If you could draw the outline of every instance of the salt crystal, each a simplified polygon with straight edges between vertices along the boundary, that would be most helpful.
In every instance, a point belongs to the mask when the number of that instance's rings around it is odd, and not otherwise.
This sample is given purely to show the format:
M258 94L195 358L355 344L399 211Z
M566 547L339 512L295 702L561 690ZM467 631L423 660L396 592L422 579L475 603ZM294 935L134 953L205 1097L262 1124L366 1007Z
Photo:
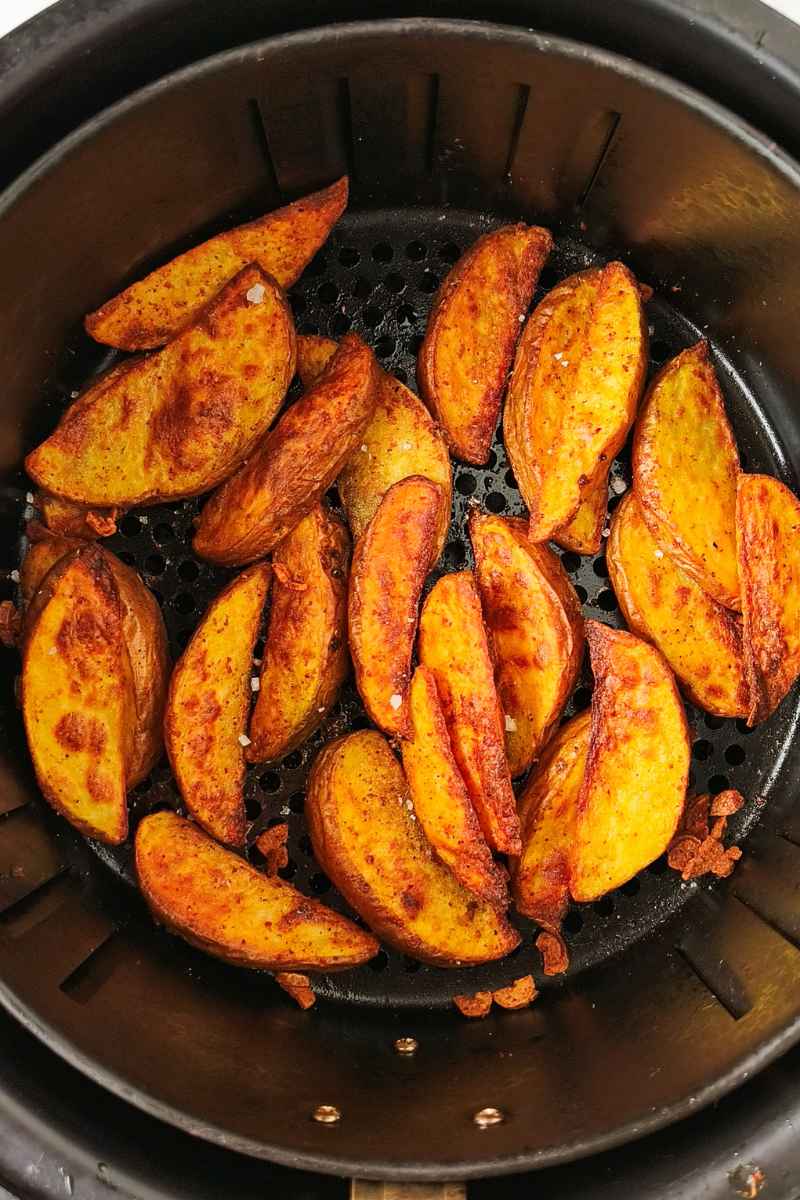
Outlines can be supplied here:
M262 304L265 294L265 289L264 285L260 283L256 283L246 292L246 298L249 303L256 304Z
M403 451L408 451L413 449L413 444L409 441L405 441L400 444L400 449L405 450Z
M245 747L251 744L251 739L245 734L239 734L238 740L241 746Z
M368 452L368 448L366 444L362 444L360 448L362 452L366 453Z
M53 645L48 648L47 654L51 656L55 655L57 651L57 646Z
M602 534L602 538L607 539L610 535L610 529L611 528L607 527L603 529Z
M611 483L612 490L617 494L620 495L626 491L627 485L625 481L619 478L614 478Z
M260 679L257 677L251 677L250 685L253 692L258 692L260 689Z
M655 557L658 559L662 559L664 556L663 551L660 549L656 549L654 553Z
M402 704L402 696L398 693L393 693L390 698L390 706L396 710L400 708Z
M149 518L145 515L139 515L139 520L141 524L146 525L149 523Z
M80 394L78 390L74 390L70 392L70 396L72 399L76 399L79 395Z
M562 367L568 367L569 365L569 361L565 359L563 359L561 363Z
M20 575L18 570L15 569L10 572L10 577L13 582L18 583L20 579Z
M34 495L30 492L26 492L26 501L29 505L34 503Z
M512 716L505 714L505 727L506 731L511 732L515 732L517 729L517 723Z
M525 314L521 312L518 319L521 324L525 321Z
M262 662L261 658L254 657L253 660L254 665L259 666L260 666Z
M320 714L324 713L325 711L325 707L323 706L319 706L317 710Z
M562 351L558 351L553 354L553 358L556 360L560 360L563 356L563 352Z

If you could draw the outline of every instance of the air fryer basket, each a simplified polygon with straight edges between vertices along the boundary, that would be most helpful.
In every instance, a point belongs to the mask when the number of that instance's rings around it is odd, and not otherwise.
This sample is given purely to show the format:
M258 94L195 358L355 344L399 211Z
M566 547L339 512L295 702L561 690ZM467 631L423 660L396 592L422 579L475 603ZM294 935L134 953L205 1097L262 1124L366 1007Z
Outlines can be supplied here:
M270 40L219 56L162 80L78 131L12 187L0 208L0 242L6 287L0 318L5 405L0 433L5 564L11 576L30 503L18 463L79 387L114 359L80 333L80 316L127 281L195 240L349 171L351 209L291 294L299 331L337 335L352 327L370 340L384 365L413 383L414 357L432 293L452 261L480 232L508 218L545 222L559 239L542 285L591 263L621 256L657 293L647 310L656 364L703 333L711 339L745 464L797 484L800 426L792 401L799 375L796 225L800 174L773 146L701 96L625 60L578 44L496 26L420 20L341 26ZM270 981L215 964L152 927L132 886L127 852L94 851L47 811L35 792L14 700L15 659L8 655L3 676L0 823L0 999L67 1058L128 1099L195 1133L254 1154L317 1168L389 1176L475 1175L555 1162L624 1140L684 1114L732 1086L797 1038L800 829L792 810L798 761L796 695L758 732L693 712L695 788L739 787L750 800L733 831L746 839L746 858L724 886L686 885L659 863L618 893L567 917L572 971L530 1010L467 1025L447 1010L451 996L539 970L527 923L522 949L505 962L469 972L434 970L385 952L369 967L318 982L324 1001L311 1015L292 1010ZM197 501L129 514L112 544L159 594L175 652L226 575L191 557L187 533ZM316 746L361 719L348 693L308 748L248 777L248 809L256 830L276 818L290 820L290 878L338 907L341 902L311 857L302 817L304 777ZM522 507L498 438L488 469L456 469L456 514L442 569L468 561L462 521L472 499L495 511L520 512ZM588 614L619 622L603 561L566 555ZM133 817L177 798L166 767L159 767L133 797ZM500 1108L505 1120L479 1133L472 1117L487 1105ZM329 1127L311 1120L318 1104L336 1105L342 1120ZM630 479L623 459L612 473L612 504ZM417 1054L399 1057L393 1043L402 1034L417 1038ZM572 705L588 703L585 679Z

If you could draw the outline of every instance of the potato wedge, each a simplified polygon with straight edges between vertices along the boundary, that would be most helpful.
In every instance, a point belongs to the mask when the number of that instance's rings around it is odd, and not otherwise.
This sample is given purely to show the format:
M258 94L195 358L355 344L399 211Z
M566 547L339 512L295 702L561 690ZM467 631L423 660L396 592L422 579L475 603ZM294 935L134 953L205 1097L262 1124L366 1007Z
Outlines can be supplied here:
M190 821L169 811L148 814L139 824L135 840L135 864L141 890L156 919L197 948L233 964L254 969L334 971L359 965L374 956L380 947L374 937L317 900L307 897L282 879L263 875L234 853L219 846Z
M241 271L189 328L157 354L138 359L93 386L67 410L53 434L26 458L26 470L40 487L81 505L126 506L178 499L207 491L227 477L248 455L270 425L283 400L295 367L295 331L283 291L254 265Z
M116 533L116 523L121 511L117 508L89 508L41 491L35 500L41 513L43 522L49 530L58 535L92 540L99 537L107 537Z
M607 550L607 561L611 582L630 630L658 647L692 701L706 711L724 717L747 716L748 695L743 656L741 619L716 601L663 550L650 532L635 494L631 493L626 497L613 516Z
M504 745L504 719L494 680L493 665L475 580L469 571L442 576L432 588L423 606L420 622L418 651L420 660L434 675L454 754L486 839L492 849L515 855L520 852L520 829Z
M448 867L463 886L497 908L508 907L508 891L503 874L493 859L482 832L465 784L454 758L433 674L427 667L419 665L412 678L410 692L411 736L402 743L402 762L416 816L436 856Z
M408 701L413 647L417 627L420 596L430 567L441 499L440 487L427 478L412 476L397 482L386 492L378 510L354 549L348 601L348 632L357 686L365 707L372 720L391 736L409 737L411 732Z
M375 403L377 366L371 350L355 335L346 335L328 369L315 385L285 412L248 462L209 499L199 517L193 544L198 554L216 563L234 565L253 561L272 550L316 504L338 475L351 453L360 444Z
M245 772L244 748L251 694L252 655L270 582L270 565L262 563L239 574L211 603L174 669L170 684L164 723L166 748L175 778L190 814L218 841L235 846L243 845L246 825L243 792Z
M501 402L519 334L541 270L554 243L548 230L519 224L498 229L478 239L449 272L435 298L419 355L417 374L423 397L442 428L454 457L479 465L486 464L500 413Z
M520 938L501 913L464 888L447 867L437 862L408 806L410 800L402 770L381 733L366 729L328 744L317 757L308 780L306 810L313 849L319 862L350 904L385 941L426 963L447 966L481 963L502 957L516 947Z
M527 782L519 800L519 811L522 830L522 853L512 864L512 892L517 910L551 932L557 930L566 911L569 899L570 859L575 831L578 797L583 780L590 737L591 713L587 709L562 726L547 747Z
M134 747L135 701L130 662L125 643L123 607L114 576L103 554L93 545L68 553L49 573L36 599L36 611L23 639L22 706L27 737L39 786L50 804L85 835L114 845L126 840L128 825L126 787Z
M590 620L585 626L595 680L590 742L583 782L579 793L570 875L570 891L576 901L592 901L623 884L665 851L673 837L683 811L690 759L690 739L684 710L672 673L658 650L630 634Z
M268 762L282 757L303 742L320 723L332 706L349 669L347 642L347 589L350 543L346 528L319 503L275 549L272 560L273 576L271 608L257 701L252 715L245 758L252 762Z
M581 555L594 555L599 552L602 542L602 535L608 512L608 471L602 473L585 489L575 514L567 523L554 531L552 538L558 545Z
M448 449L441 432L425 406L414 393L397 379L380 369L378 376L375 411L363 435L362 441L345 465L338 479L338 489L354 539L360 537L374 515L386 491L396 482L411 475L426 476L442 488L438 534L433 554L436 562L443 550L449 527L452 502L452 471ZM303 384L307 387L320 375L336 348L336 343L329 339L317 337L299 337L298 342L298 368Z
M545 542L574 519L579 506L621 448L634 419L645 376L647 353L647 336L638 284L626 267L617 262L568 277L548 294L527 321L517 350L504 413L504 437L508 456L530 515L530 537L533 542Z
M142 350L160 347L196 320L201 311L234 275L252 262L286 289L293 284L327 237L347 205L348 179L342 176L336 183L248 224L233 229L204 242L165 264L111 299L84 319L87 332L97 341L126 350Z
M527 770L547 740L574 685L582 662L584 643L581 603L557 556L545 546L533 544L527 537L527 522L516 518L505 518L473 508L469 517L469 531L475 558L475 571L486 626L494 653L496 686L505 716L505 746L512 777Z
M752 726L772 713L800 675L800 503L795 495L779 481L768 476L741 474L738 479L736 524L739 571L743 601L745 665L750 693L748 723Z
M737 448L706 342L702 340L667 363L652 382L638 419L633 446L633 487L649 526L664 550L714 598L729 608L742 610L737 566L735 523L737 480L740 468Z

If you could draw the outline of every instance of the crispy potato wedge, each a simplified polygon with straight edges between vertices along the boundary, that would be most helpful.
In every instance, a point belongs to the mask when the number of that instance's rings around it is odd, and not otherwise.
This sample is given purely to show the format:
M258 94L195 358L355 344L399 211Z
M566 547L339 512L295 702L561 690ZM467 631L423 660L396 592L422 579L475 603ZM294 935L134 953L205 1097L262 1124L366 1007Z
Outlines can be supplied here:
M475 557L475 573L482 603L484 618L494 653L496 686L505 716L505 744L511 776L519 775L528 769L549 736L574 685L582 661L584 644L581 603L557 556L545 546L533 544L528 538L526 521L493 515L474 508L469 517L469 531Z
M413 475L396 483L387 491L365 532L355 545L348 598L349 641L358 689L370 718L390 735L408 737L411 733L408 698L412 655L422 589L430 567L436 537L441 489L428 478Z
M503 873L494 861L482 832L465 784L454 757L433 674L427 667L419 665L414 673L410 689L411 736L402 743L402 761L416 816L434 852L464 886L497 908L508 907L508 891Z
M261 874L233 852L218 845L189 820L163 810L146 816L139 824L135 840L136 871L143 895L157 920L199 949L236 965L257 969L301 971L314 970L333 971L356 966L371 958L380 949L374 937L317 900L307 897L282 879Z
M589 750L578 801L570 875L570 892L576 901L593 901L626 882L665 851L677 828L684 805L690 758L690 739L684 710L672 673L658 650L631 634L591 621L585 626L595 680Z
M590 739L591 713L587 709L560 728L527 781L518 803L522 832L522 852L512 865L512 889L515 906L521 914L534 920L547 930L557 930L566 911L569 899L570 859L574 837L578 797L583 780Z
M236 846L243 845L246 825L243 792L245 772L244 748L251 693L252 654L269 588L271 571L268 564L259 564L239 574L212 602L175 667L170 684L164 723L166 746L172 769L189 812L217 841Z
M519 333L541 270L553 245L552 236L544 229L521 224L503 227L478 239L449 272L435 298L419 355L417 374L424 399L442 427L453 456L478 465L486 464L500 413L501 402Z
M502 957L516 947L520 938L501 913L463 887L447 867L437 862L409 808L408 792L402 770L381 733L366 729L328 744L317 757L308 780L306 810L314 852L321 865L351 905L384 940L419 960L444 967L485 962Z
M193 546L200 555L219 564L232 565L253 561L272 550L316 504L335 479L355 447L359 446L375 405L377 367L371 350L356 335L345 335L327 370L315 385L285 412L248 462L210 498L199 517Z
M714 598L731 609L741 610L735 535L736 487L740 468L737 448L706 342L702 340L667 363L652 382L638 419L633 446L633 487L652 532L664 550Z
M469 571L442 576L432 588L423 606L420 622L418 651L420 662L430 669L435 679L455 758L463 777L486 840L494 850L517 855L521 849L519 824L504 743L504 717L495 686L493 665L475 580Z
M268 762L282 757L303 742L320 723L332 706L349 669L347 642L347 589L350 543L346 528L319 503L276 548L272 560L273 576L271 610L256 705L252 714L246 758L253 762Z
M88 545L67 555L49 572L39 593L23 645L22 704L26 733L39 785L48 802L85 835L115 845L125 840L128 827L126 788L134 746L135 704L133 681L125 640L123 607L113 574L104 555L94 546Z
M608 471L600 474L586 489L574 515L567 523L554 531L552 539L563 548L584 555L594 555L599 552L602 542L602 535L608 511Z
M647 336L638 284L626 267L616 262L569 277L548 293L529 318L518 346L505 407L504 436L508 456L530 515L530 537L533 542L545 542L573 520L582 501L609 469L610 463L623 444L635 416L645 376L647 356Z
M247 457L269 426L283 400L295 368L295 335L290 310L280 287L253 265L237 274L189 328L157 354L134 360L97 383L68 409L53 433L26 458L26 470L41 488L82 505L126 506L178 499L208 491L222 481Z
M381 370L378 374L375 411L363 435L362 441L345 465L338 479L338 489L354 538L360 537L374 515L386 491L396 482L411 475L426 476L442 488L438 534L434 550L434 561L438 559L443 549L449 528L452 499L452 471L448 449L441 432L425 406L414 393L397 379ZM336 342L326 338L301 336L298 340L298 370L306 388L322 373L336 348Z
M99 537L107 537L115 534L120 513L119 508L88 508L57 496L41 491L35 500L41 513L43 522L49 530L58 535L92 540Z
M767 475L741 475L738 480L736 522L738 559L743 601L745 662L750 696L748 723L753 725L767 717L785 696L800 673L800 501L785 485Z
M716 601L663 550L650 531L635 494L627 495L613 516L607 550L607 561L611 582L630 630L659 648L691 700L704 710L723 717L747 716L748 695L743 654L741 619Z
M95 340L125 350L141 350L159 347L194 322L202 310L231 278L252 262L286 289L291 286L326 239L347 205L348 179L344 177L326 189L310 195L254 221L209 239L159 268L118 294L84 319L86 330Z

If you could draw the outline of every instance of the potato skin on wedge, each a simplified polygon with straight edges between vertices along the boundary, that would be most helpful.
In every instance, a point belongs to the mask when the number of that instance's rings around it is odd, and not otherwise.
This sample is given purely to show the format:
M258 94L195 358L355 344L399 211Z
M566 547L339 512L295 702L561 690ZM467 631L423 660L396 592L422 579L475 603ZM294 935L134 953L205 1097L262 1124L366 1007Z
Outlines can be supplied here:
M396 482L411 475L420 475L431 479L442 488L437 540L433 552L434 562L441 555L449 528L452 499L452 471L449 454L443 435L423 403L410 389L385 371L379 369L374 413L364 433L362 442L344 466L337 482L339 492L354 539L360 537L374 515L386 491ZM303 336L298 339L298 371L306 388L324 369L336 348L336 342L322 337Z
M736 526L739 570L743 603L745 662L750 694L748 724L753 725L769 716L788 692L800 673L800 501L782 482L768 476L741 474L738 481Z
M123 607L113 573L99 548L89 545L65 555L48 574L37 595L24 638L22 676L22 708L28 742L40 788L51 805L85 835L113 845L124 842L128 828L126 790L134 747L135 701L130 662L125 643Z
M647 336L640 293L635 279L622 263L616 262L574 275L557 285L534 310L524 329L517 350L504 413L504 439L509 458L530 515L530 538L538 543L555 536L575 518L578 508L601 476L606 476L611 462L623 444L634 419L646 372Z
M402 770L381 733L365 729L328 744L315 761L308 782L306 810L315 856L350 904L382 939L421 961L445 967L491 961L510 953L520 938L501 913L462 887L450 870L436 860L408 806L408 791Z
M356 335L346 334L327 370L314 386L284 413L247 463L212 496L200 514L193 544L197 553L215 563L233 565L248 563L270 552L317 503L360 442L375 405L377 367L371 350Z
M497 851L514 855L520 852L520 830L504 743L504 716L495 686L493 665L475 580L469 571L442 576L434 585L424 603L421 616L418 649L420 662L430 669L435 679L454 754L488 844Z
M700 341L668 362L652 381L638 419L633 446L633 487L652 532L665 551L712 596L725 606L741 611L741 602L736 553L736 486L740 470L738 452L706 341Z
M569 899L570 861L574 839L578 797L582 785L590 740L591 714L587 709L562 726L547 747L529 778L519 799L519 811L522 830L522 852L512 865L512 886L515 905L518 911L552 932L557 930L566 911Z
M125 506L154 503L197 495L219 484L247 457L268 428L283 400L295 367L295 335L291 314L282 289L256 266L248 266L230 281L195 322L157 354L132 360L111 372L70 405L53 433L25 459L27 472L41 488L82 505Z
M600 474L585 490L575 513L569 521L554 531L552 538L558 545L581 555L594 555L599 552L602 542L602 535L608 512L608 472Z
M246 825L243 792L245 764L243 743L251 698L252 655L272 575L269 564L259 564L239 574L212 602L175 667L170 684L165 717L165 742L172 770L190 814L218 841L235 846L243 845Z
M217 844L190 821L164 810L147 816L138 825L135 841L135 862L140 888L155 918L197 948L238 966L264 970L333 971L361 965L380 949L374 937L315 899L303 895L289 883L257 871L236 854Z
M570 891L576 901L591 901L622 885L664 852L675 834L684 806L690 758L690 738L684 710L672 673L658 650L630 634L590 620L585 626L595 680L592 708L590 743L582 786L578 797L576 824L570 872Z
M551 234L543 228L520 225L506 226L481 237L461 258L446 276L435 298L418 361L417 375L424 399L441 425L453 455L467 463L486 464L497 424L507 376L521 328L520 318L527 312L539 274L553 245Z
M715 600L664 551L652 535L635 494L628 494L613 516L607 550L607 561L611 582L630 630L659 648L691 700L706 711L724 717L746 717L748 710L748 691L743 654L741 619Z
M497 908L505 909L508 903L508 891L503 874L494 861L482 832L465 784L454 757L433 674L421 664L412 677L410 693L411 734L402 744L402 762L417 819L436 855L453 873L462 885Z
M268 762L282 757L303 742L316 729L332 706L350 667L347 643L347 593L350 541L346 528L319 503L275 549L272 559L273 578L270 616L256 704L251 718L246 759L252 762Z
M372 521L356 544L353 558L348 601L348 630L357 686L365 707L372 720L391 736L409 737L411 730L408 702L412 653L417 626L419 599L431 564L442 492L436 483L420 476L411 476L393 485L384 496Z
M469 530L475 557L475 571L485 622L494 652L496 685L505 717L505 744L511 776L517 776L527 770L547 740L574 685L582 660L584 647L583 624L580 601L557 556L545 546L532 544L527 535L527 522L516 518L505 518L473 509L469 518Z
M125 350L143 350L161 346L195 320L202 309L236 273L253 262L285 288L290 287L325 240L347 204L348 180L345 176L332 185L258 219L212 238L165 264L111 299L84 319L86 330L95 340Z
M41 512L43 523L51 532L63 536L93 540L99 537L108 537L116 532L116 523L120 512L119 508L89 508L46 492L39 492L36 502Z

